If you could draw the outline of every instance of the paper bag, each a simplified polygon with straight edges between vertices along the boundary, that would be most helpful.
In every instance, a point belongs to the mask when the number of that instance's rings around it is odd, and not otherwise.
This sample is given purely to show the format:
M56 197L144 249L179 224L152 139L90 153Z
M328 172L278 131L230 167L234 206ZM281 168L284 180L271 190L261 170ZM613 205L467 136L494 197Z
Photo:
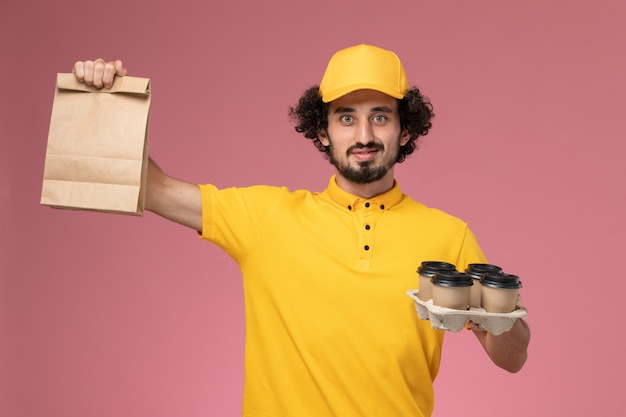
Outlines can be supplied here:
M150 105L150 79L130 76L116 77L112 88L98 89L77 81L73 73L58 73L49 131L45 162L41 204L58 208L91 210L136 215L143 215L148 161L148 143L147 136Z

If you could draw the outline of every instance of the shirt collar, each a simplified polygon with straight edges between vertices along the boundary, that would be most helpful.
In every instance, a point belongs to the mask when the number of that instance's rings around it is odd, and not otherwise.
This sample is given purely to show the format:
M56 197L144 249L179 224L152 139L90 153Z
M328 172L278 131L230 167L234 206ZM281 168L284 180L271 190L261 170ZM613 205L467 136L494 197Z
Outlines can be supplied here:
M351 194L345 191L338 186L336 182L336 175L333 175L329 182L327 190L329 196L334 202L351 211L361 208L365 208L367 202L371 206L380 208L382 210L386 210L398 204L403 199L403 195L397 182L394 178L394 183L392 188L386 192L369 199L365 199Z

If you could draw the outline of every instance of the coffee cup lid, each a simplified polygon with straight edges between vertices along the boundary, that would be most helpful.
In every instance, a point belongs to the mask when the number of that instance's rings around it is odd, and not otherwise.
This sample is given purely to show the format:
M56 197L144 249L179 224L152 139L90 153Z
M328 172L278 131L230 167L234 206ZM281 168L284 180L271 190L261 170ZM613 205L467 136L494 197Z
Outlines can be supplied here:
M480 284L495 288L509 288L514 289L522 287L522 284L517 275L502 273L485 273L480 280Z
M469 275L473 277L471 278L477 279L481 279L482 275L489 272L502 273L503 271L501 267L497 265L486 263L473 263L468 265L465 271Z
M431 283L437 285L441 286L456 287L463 287L472 286L473 282L472 278L468 275L464 273L456 271L437 271L431 279Z
M420 274L432 277L436 272L441 270L446 271L456 271L456 266L450 263L439 261L423 261L417 271Z

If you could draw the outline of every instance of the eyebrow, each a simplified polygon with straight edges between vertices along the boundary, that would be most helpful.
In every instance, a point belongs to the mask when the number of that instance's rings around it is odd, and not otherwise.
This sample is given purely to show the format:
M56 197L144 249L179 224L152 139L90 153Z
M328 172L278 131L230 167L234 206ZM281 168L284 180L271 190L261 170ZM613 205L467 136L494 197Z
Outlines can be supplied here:
M372 112L394 113L393 112L393 110L389 107L385 106L382 106L378 107L374 107L369 110ZM354 108L348 107L339 107L335 109L333 113L352 113L356 111Z

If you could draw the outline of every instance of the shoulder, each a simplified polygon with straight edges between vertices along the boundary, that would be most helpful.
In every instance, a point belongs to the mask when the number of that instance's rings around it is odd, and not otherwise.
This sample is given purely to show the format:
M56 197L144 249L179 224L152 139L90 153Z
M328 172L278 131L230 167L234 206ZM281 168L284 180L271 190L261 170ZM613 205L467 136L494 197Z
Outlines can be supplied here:
M466 228L467 224L464 220L454 215L440 209L428 206L418 201L407 195L403 195L403 201L398 205L398 209L409 216L419 218L421 221L435 224L439 227L446 226L457 228Z
M203 195L209 196L213 199L238 199L246 201L255 201L259 202L264 201L273 202L294 199L300 199L309 197L313 194L307 190L300 190L292 191L284 186L257 185L242 187L234 187L220 188L211 184L201 184L199 186Z

